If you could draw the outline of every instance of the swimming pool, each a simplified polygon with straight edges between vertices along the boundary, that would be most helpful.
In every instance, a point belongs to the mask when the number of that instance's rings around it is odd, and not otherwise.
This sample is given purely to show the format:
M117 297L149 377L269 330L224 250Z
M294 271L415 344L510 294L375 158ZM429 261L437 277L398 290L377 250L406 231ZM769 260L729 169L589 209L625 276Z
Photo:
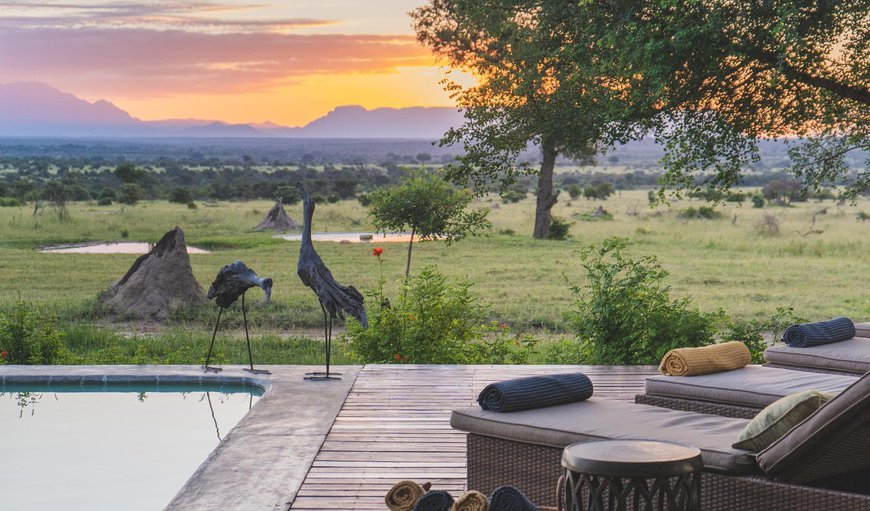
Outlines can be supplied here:
M138 384L51 386L41 384L0 386L0 478L5 489L0 496L0 509L141 510L163 509L209 454L255 403L261 393L258 388L238 384L192 385Z

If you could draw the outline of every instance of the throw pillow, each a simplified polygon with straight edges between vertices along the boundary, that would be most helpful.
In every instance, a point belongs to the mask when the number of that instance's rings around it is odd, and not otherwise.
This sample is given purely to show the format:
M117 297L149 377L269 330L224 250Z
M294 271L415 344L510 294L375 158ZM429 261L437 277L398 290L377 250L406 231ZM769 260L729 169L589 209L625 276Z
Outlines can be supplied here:
M749 422L740 435L738 441L731 447L753 451L761 451L785 434L795 426L811 415L834 396L832 394L815 391L806 391L784 397L776 401L765 408Z

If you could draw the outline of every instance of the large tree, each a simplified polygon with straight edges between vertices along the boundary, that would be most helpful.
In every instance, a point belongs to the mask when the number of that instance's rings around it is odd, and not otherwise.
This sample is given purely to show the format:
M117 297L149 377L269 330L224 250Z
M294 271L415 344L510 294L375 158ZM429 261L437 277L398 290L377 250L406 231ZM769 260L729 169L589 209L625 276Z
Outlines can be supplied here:
M708 184L724 188L737 184L742 171L758 157L758 139L785 138L792 142L793 171L808 187L818 187L847 177L852 196L870 188L867 167L851 175L842 158L851 152L870 148L870 0L750 0L737 2L724 0L587 0L582 2L565 38L573 42L566 52L591 65L586 70L608 79L613 91L635 109L655 111L659 114L638 119L615 116L612 120L633 122L634 136L652 132L665 146L666 184L682 188Z
M447 87L466 117L464 124L448 131L441 144L463 144L465 151L458 164L448 168L448 177L461 184L473 186L478 192L487 191L494 181L500 183L502 191L511 184L519 173L536 173L538 178L534 238L547 238L551 221L551 209L558 199L552 183L556 157L561 154L575 159L589 159L596 153L604 107L601 99L613 97L595 92L602 85L596 80L585 80L576 68L584 63L578 54L579 48L572 48L571 61L563 58L573 23L580 9L578 3L563 0L537 1L432 0L411 13L418 39L454 67L472 72L478 81L478 85L465 87L447 79ZM537 170L519 159L531 142L541 150L541 164Z

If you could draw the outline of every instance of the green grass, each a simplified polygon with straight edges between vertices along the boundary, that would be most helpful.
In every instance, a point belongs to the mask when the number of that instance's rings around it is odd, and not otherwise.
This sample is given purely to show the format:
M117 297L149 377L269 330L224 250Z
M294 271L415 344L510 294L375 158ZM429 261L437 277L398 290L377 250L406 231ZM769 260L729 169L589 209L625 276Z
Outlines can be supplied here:
M574 223L569 241L538 241L531 239L534 205L532 196L516 204L502 204L496 197L479 200L474 206L492 208L493 233L512 229L514 235L497 234L461 241L449 246L437 241L415 245L411 271L434 264L445 274L473 280L472 292L491 305L492 318L517 330L558 337L566 333L564 315L573 301L569 286L585 282L577 250L611 236L627 237L632 256L655 255L670 274L668 282L675 297L690 297L695 306L706 311L722 308L735 319L769 318L778 307L789 306L812 321L844 314L857 320L870 320L870 299L863 287L870 258L870 238L866 224L856 220L857 212L868 207L866 199L854 207L811 202L787 208L722 205L720 220L685 220L678 213L706 203L686 200L650 210L645 191L622 192L604 202L563 198L553 212ZM127 241L155 241L176 224L184 230L188 244L213 250L211 254L190 256L195 276L205 289L221 266L239 258L262 275L274 278L273 303L266 307L250 307L249 319L263 363L317 363L321 348L300 342L301 334L316 335L322 318L316 296L301 284L295 272L299 244L251 231L272 205L267 200L241 203L226 202L191 210L182 205L154 202L132 206L75 204L70 208L72 221L60 223L49 209L33 217L32 207L0 208L0 308L9 306L19 297L50 308L65 324L97 322L121 330L139 327L101 317L96 297L127 271L136 255L83 255L38 253L35 249L41 245L88 241L123 241L121 232L128 231ZM351 283L364 292L374 289L383 276L388 295L396 293L404 271L405 244L341 244L322 242L315 246L340 283ZM148 326L161 335L117 337L111 342L131 358L142 345L152 359L167 363L201 363L216 309L210 304L196 310L182 311L166 325ZM351 231L371 229L366 210L355 201L318 205L314 231ZM778 216L782 234L776 238L757 235L755 225L765 213ZM236 306L226 314L225 331L237 340L242 321ZM242 345L227 343L220 355L235 364L246 361ZM582 221L599 204L614 216L612 221ZM382 267L371 253L372 246L384 246ZM301 205L286 208L291 218L301 219ZM84 340L70 348L98 352ZM261 298L260 290L251 290L248 303ZM812 228L824 232L803 236ZM827 215L815 214L827 206Z

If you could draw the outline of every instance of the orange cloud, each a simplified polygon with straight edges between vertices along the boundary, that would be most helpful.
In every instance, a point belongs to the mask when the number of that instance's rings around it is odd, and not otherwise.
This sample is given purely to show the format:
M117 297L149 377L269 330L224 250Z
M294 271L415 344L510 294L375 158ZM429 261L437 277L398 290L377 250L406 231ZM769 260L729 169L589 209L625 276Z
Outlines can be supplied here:
M84 93L96 90L112 90L114 96L133 98L182 93L215 94L262 91L293 83L306 76L316 74L391 73L400 67L431 66L433 60L429 51L418 45L412 36L373 35L308 35L268 33L242 33L214 34L174 30L162 31L135 29L7 29L0 32L0 47L16 49L0 53L0 67L5 81L39 80Z

